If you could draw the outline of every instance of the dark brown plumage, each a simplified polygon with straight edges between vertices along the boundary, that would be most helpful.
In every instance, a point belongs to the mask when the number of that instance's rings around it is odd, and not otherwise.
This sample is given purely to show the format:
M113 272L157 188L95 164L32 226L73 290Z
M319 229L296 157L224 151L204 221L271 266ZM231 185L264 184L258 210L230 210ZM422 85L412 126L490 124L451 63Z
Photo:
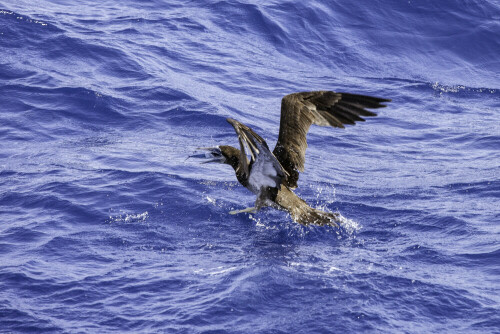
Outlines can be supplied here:
M282 98L280 127L278 140L273 153L288 173L287 185L292 188L296 188L300 172L304 172L305 154L307 146L306 136L311 124L344 128L344 124L354 125L356 121L365 121L361 116L369 117L377 115L364 108L380 108L386 106L380 103L392 101L391 100L361 95L342 93L337 93L330 91L315 91L290 94Z
M391 100L368 96L328 91L314 91L290 94L282 98L280 128L277 143L272 153L265 141L249 127L233 119L226 119L236 131L240 145L240 149L229 146L221 146L214 148L207 148L211 155L204 157L215 158L208 162L220 162L231 165L234 169L239 182L257 195L255 207L230 213L251 212L258 211L261 207L268 206L287 211L296 222L306 225L310 224L325 225L337 225L339 218L338 214L325 212L312 208L292 191L297 185L300 172L304 171L305 153L307 146L306 136L311 124L344 128L345 123L353 125L359 121L364 121L364 117L377 116L372 112L365 109L386 107L383 103Z

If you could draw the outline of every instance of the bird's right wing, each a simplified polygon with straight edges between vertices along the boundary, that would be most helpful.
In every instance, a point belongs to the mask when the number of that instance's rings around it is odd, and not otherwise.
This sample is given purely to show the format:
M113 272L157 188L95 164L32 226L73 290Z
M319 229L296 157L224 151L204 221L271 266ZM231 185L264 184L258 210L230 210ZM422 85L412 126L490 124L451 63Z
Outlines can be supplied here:
M265 179L259 180L253 183L259 184L262 183L272 187L279 188L280 184L286 179L286 173L275 156L271 153L265 140L256 133L250 128L242 123L231 118L227 118L227 122L231 124L237 134L240 145L240 157L239 161L246 178L250 179L256 175L260 175ZM250 173L250 164L253 165L252 170L256 170L257 173ZM248 162L247 153L247 148L251 160Z
M299 171L303 173L305 160L305 153L307 146L306 136L311 124L344 128L344 124L353 124L357 121L365 121L361 116L376 116L374 112L367 111L366 108L380 108L386 106L380 103L392 101L391 100L367 96L329 91L315 91L296 93L287 95L282 99L279 137L273 153L289 175L287 180L289 188L296 188L299 175Z

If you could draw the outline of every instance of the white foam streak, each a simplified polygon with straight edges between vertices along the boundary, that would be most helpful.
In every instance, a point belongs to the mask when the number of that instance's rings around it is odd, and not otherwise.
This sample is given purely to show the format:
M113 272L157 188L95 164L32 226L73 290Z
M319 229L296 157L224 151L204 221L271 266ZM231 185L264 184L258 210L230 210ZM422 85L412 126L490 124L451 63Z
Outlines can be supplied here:
M144 222L149 216L149 215L148 211L138 214L128 214L116 216L109 216L110 222L124 222L128 223L135 222Z

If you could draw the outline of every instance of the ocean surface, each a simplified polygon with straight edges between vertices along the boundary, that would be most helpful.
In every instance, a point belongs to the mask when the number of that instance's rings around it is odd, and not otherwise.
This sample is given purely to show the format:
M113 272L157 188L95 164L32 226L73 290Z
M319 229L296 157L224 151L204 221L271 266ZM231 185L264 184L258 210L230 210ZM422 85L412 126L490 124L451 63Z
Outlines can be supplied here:
M138 1L0 0L0 333L500 333L500 4L497 0L233 1L199 1L145 0ZM225 119L230 116L250 126L274 147L278 132L281 97L289 93L310 90L330 90L372 95L393 100L377 117L344 129L311 127L305 172L301 176L297 193L313 206L343 215L343 228L300 226L285 213L267 208L256 214L231 215L227 212L251 206L255 197L238 183L230 166L206 164L187 158L198 146L238 145L235 133Z

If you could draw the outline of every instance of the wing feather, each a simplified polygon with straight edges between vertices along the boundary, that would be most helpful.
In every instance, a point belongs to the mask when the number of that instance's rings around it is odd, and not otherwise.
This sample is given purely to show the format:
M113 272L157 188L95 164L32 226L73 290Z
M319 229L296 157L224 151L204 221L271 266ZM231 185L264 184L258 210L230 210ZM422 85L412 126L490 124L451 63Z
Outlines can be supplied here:
M275 183L278 188L282 181L282 180L286 179L286 172L277 159L271 152L265 140L256 133L250 128L242 123L228 117L227 120L233 127L238 136L240 147L240 165L247 179L250 178L250 165L255 163L256 161L260 161L259 168L263 169L263 173L268 175ZM247 154L247 148L251 158L248 162ZM270 170L265 169L270 168L274 169L274 172Z
M346 93L338 93L331 91L314 91L297 93L287 95L282 99L279 137L273 153L288 174L287 185L291 188L296 188L300 172L304 171L305 155L307 145L306 136L311 124L344 128L344 124L354 124L360 121L365 121L363 117L377 116L376 114L365 109L387 107L383 104L392 100L375 97Z

